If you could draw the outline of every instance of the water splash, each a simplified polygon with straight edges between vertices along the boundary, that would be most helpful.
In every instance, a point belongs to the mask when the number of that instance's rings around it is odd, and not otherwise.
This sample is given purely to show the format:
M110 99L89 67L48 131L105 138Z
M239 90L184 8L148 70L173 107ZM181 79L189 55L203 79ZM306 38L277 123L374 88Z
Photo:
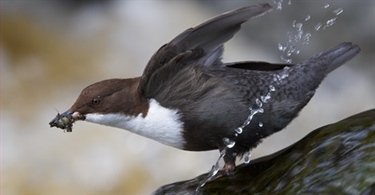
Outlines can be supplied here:
M288 77L289 75L289 71L287 71L291 68L287 67L284 67L283 72L282 70L281 74L274 74L273 77L273 81L278 85L280 85L284 79ZM273 90L275 90L274 88L273 86ZM271 88L270 89L271 91Z
M307 21L311 19L311 17L312 16L308 15L305 17L305 21Z
M319 23L314 26L316 27L314 27L316 31L319 31L322 26L323 26L321 22L319 22Z
M335 18L332 18L328 20L323 24L320 22L316 25L315 26L315 30L318 31L322 29L323 30L324 30L329 27L333 26L337 21L337 17L333 17Z
M246 152L243 157L245 159L243 160L245 164L246 164L250 163L251 157L251 153L250 152Z
M324 26L323 30L326 28L331 26L335 24L337 19L337 17L334 17L334 18L327 20L325 25Z
M243 128L241 127L239 127L235 129L236 134L234 135L237 136L240 134L242 134L243 130Z
M216 162L212 167L210 171L209 171L207 176L198 186L195 191L198 192L199 192L200 188L202 188L206 183L214 178L217 174L221 168L220 163L220 161L226 154L227 147L220 152L220 155Z
M270 98L271 100L271 92L272 92L276 91L275 87L273 85L269 85L269 89L268 93L264 96L260 96L261 100L263 103L267 103Z
M240 136L243 132L244 128L249 125L252 121L254 116L264 112L263 105L269 102L272 97L272 92L276 92L276 88L274 84L268 85L269 89L265 95L261 95L260 97L255 99L255 103L257 108L250 107L248 116L241 126L236 128L234 132L235 137ZM200 188L204 186L207 182L212 180L216 176L220 169L219 163L224 156L227 155L227 150L233 148L237 142L227 137L222 139L225 147L220 153L220 155L216 162L212 167L207 176L200 184L196 189L196 192L199 192ZM285 67L281 73L273 75L274 79L274 82L278 85L286 78L289 76L289 67ZM250 163L251 152L246 152L243 157L244 163ZM263 127L263 123L260 121L258 124L259 127ZM255 134L259 137L259 132ZM234 156L237 156L237 154L233 153Z
M298 55L300 52L299 46L309 44L310 40L311 40L312 34L303 28L305 26L309 27L309 24L305 25L305 23L312 22L316 22L312 20L311 21L312 15L308 14L302 19L302 22L295 20L292 21L292 30L287 32L287 36L288 40L286 44L278 43L277 45L278 49L281 53L280 58L283 62L288 63L292 63L292 59L293 55ZM311 29L314 30L315 28L315 31L324 30L334 25L337 21L338 16L343 12L343 8L336 8L331 12L335 15L329 19L325 21L321 21L316 24L310 26L315 26ZM332 7L329 3L323 4L323 8L328 10L332 8ZM276 5L280 4L281 5L284 1L273 1ZM288 4L291 2L289 0Z
M295 28L296 28L297 33L294 38L297 43L302 37L303 33L303 28L302 30L303 24L304 23L294 21L292 26Z
M222 139L224 140L223 141L227 149L228 148L233 148L235 146L236 142L226 137Z
M306 44L305 45L309 44L310 40L311 35L312 37L311 33L307 33L303 36L303 40L302 44Z
M316 31L318 31L322 29L323 30L324 30L329 27L333 26L337 21L338 17L337 16L341 14L344 10L342 8L338 8L332 11L332 12L335 16L335 17L331 18L324 22L319 22L319 23L314 26L316 27L314 27ZM327 4L325 5L324 6L325 10L326 9L330 7L330 6L331 5Z
M258 107L261 108L263 104L261 100L258 98L257 97L255 101ZM261 95L261 97L262 97L262 96Z
M343 12L343 9L342 8L338 8L334 10L333 13L338 16L339 15Z
M248 117L245 121L241 127L242 129L249 125L255 115L259 113L263 113L264 111L264 109L262 108L252 109L254 108L250 108L249 107L250 113Z
M263 113L264 113L263 104L268 103L272 96L272 92L275 92L276 90L275 86L272 83L270 86L269 84L269 89L266 95L261 95L260 98L255 98L255 102L258 107L259 108L254 108L256 109L250 107L249 110L250 112L247 118L241 126L235 129L236 134L234 135L237 136L243 133L243 129L250 124L256 114ZM284 67L283 71L279 74L274 74L273 76L274 80L273 80L277 85L281 84L281 82L289 76L289 67ZM244 155L244 163L249 163L250 161L251 153L247 151ZM263 123L260 121L258 124L259 127L263 127ZM231 139L227 139L229 140L224 140L228 143L232 143L231 142L227 142ZM258 133L255 135L259 135Z
M278 46L279 51L283 52L282 53L280 56L281 60L287 63L292 63L292 62L291 58L292 54L298 54L300 53L300 49L299 51L296 46L298 42L303 39L304 41L304 43L307 40L310 40L305 38L306 36L304 33L303 27L303 23L301 22L297 22L297 20L294 20L292 23L292 28L295 30L287 32L288 40L288 42L284 45L283 45L279 43ZM305 21L310 19L310 17L309 15L306 19L305 17Z
M284 3L285 5L284 0L273 0L273 2L276 6L276 10L282 11L281 10L283 9L283 5ZM292 0L288 0L287 5L291 5Z
M273 1L276 6L276 10L282 10L282 6L283 0L275 0Z

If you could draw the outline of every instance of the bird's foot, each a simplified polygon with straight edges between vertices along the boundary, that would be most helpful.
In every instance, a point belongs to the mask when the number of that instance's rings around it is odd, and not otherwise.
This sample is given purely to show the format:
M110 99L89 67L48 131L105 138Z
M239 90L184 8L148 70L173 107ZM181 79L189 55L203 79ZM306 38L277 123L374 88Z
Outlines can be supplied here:
M225 175L229 176L234 174L235 173L234 171L235 167L235 163L233 162L226 162L224 166L224 171Z

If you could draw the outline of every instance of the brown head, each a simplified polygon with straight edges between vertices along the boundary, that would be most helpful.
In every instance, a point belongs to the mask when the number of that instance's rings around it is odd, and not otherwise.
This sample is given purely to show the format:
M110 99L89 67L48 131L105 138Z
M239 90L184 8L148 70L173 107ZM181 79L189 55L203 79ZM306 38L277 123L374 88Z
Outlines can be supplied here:
M104 80L93 84L83 89L80 95L70 109L63 113L56 116L50 123L51 127L55 126L59 128L65 129L77 120L85 120L87 114L125 114L129 116L135 116L141 114L146 115L147 113L148 101L139 94L138 89L140 77L129 79L114 79ZM64 124L60 123L64 122Z

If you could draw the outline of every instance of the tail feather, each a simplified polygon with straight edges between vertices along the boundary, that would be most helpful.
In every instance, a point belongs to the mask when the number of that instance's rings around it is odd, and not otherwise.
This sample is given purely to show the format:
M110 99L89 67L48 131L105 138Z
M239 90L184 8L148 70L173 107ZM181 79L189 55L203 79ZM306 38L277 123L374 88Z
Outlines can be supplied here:
M332 48L320 53L313 56L304 62L302 63L305 64L316 64L316 63L328 66L326 70L326 74L327 74L334 70L357 55L360 51L361 50L359 46L351 43L349 42L344 42Z
M285 80L283 88L290 90L294 88L299 88L294 92L296 93L294 96L296 100L300 100L306 98L306 100L300 102L307 102L313 95L315 91L323 80L329 73L353 58L360 52L360 48L356 45L349 42L344 42L332 48L315 55L311 57L302 63L297 64L288 70L289 76ZM304 87L296 87L295 85L301 85ZM292 83L296 84L293 86Z

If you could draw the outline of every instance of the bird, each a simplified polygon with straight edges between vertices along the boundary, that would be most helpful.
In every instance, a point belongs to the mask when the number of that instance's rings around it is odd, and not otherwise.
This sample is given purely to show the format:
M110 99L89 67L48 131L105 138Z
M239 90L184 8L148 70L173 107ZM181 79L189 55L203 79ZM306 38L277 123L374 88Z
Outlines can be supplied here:
M233 37L240 29L242 24L250 19L263 15L271 10L272 6L268 4L259 4L239 8L219 15L181 33L157 50L146 65L142 76L131 78L121 78L109 79L97 82L83 89L75 102L66 112L60 113L49 123L51 127L55 127L71 131L73 123L77 121L86 121L103 125L124 129L159 142L179 149L191 151L203 151L214 150L225 151L223 169L228 175L234 172L236 159L241 157L259 144L265 138L285 128L298 114L303 107L308 103L323 80L329 73L353 58L361 51L359 46L349 42L344 42L325 51L314 55L301 63L293 64L271 63L260 61L245 61L224 63L222 59L225 43Z

